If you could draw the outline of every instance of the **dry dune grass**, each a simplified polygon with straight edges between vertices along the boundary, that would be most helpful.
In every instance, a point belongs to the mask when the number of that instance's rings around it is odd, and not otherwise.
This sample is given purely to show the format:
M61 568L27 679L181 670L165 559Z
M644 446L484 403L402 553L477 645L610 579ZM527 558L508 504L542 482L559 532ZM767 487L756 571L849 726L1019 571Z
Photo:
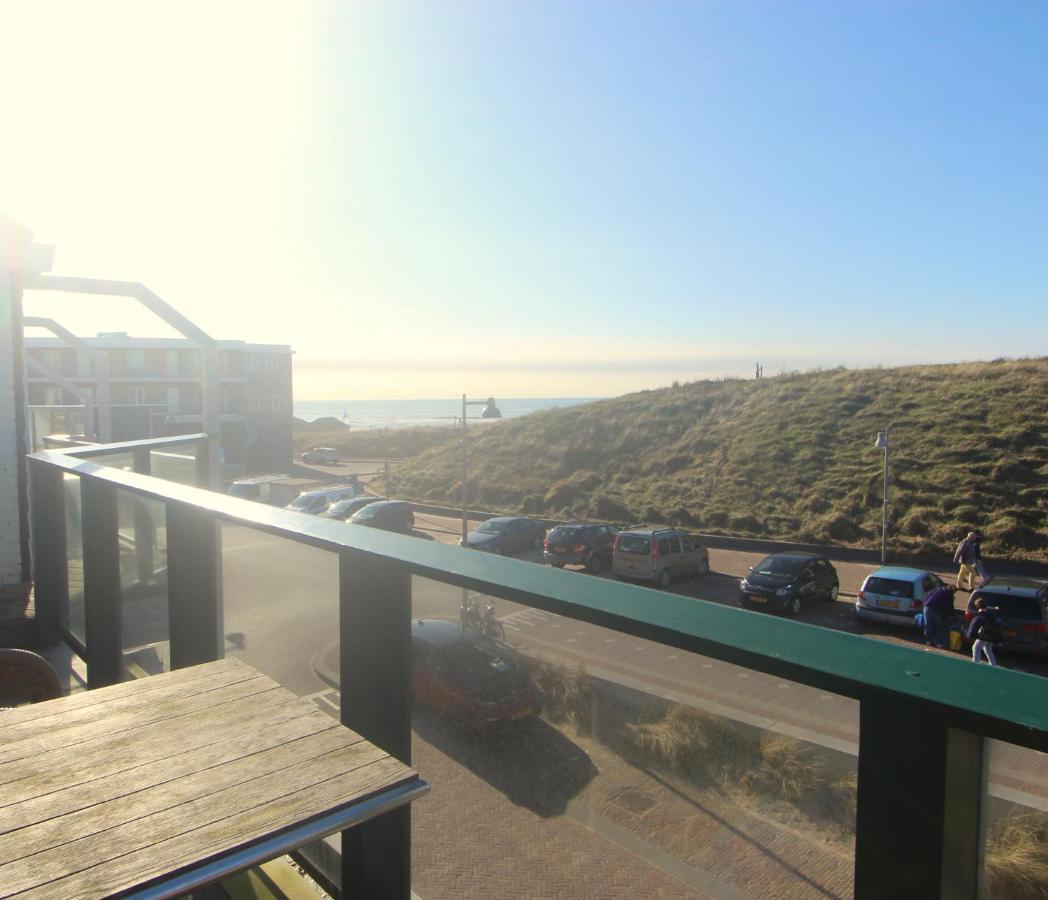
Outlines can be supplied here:
M1038 813L1006 817L992 827L987 839L985 871L989 895L996 900L1048 900L1048 815Z
M985 532L984 550L990 554L1048 560L1048 357L985 363L860 370L830 370L753 380L703 381L503 421L472 435L470 456L471 504L496 511L685 525L708 532L861 545L873 544L879 534L883 454L873 446L876 433L890 421L893 435L891 529L896 550L949 552L964 532L977 525ZM459 503L461 461L455 439L422 450L397 469L396 483L386 488L408 498L443 503Z

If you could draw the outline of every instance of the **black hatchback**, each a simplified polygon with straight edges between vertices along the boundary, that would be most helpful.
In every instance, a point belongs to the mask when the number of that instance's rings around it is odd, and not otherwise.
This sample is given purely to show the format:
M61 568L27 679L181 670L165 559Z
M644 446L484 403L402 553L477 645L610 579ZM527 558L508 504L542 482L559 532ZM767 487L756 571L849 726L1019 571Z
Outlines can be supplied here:
M357 524L392 531L410 533L414 526L414 517L410 506L406 501L386 500L380 500L366 505L352 516L348 521L352 524Z
M785 552L770 555L749 570L749 574L740 581L740 606L752 609L784 611L790 615L798 615L803 606L815 601L835 601L840 587L837 572L829 560L816 554L800 552Z
M582 564L591 572L597 572L611 564L614 537L620 530L614 526L605 524L577 524L559 525L550 530L544 544L543 562L558 568L568 564Z

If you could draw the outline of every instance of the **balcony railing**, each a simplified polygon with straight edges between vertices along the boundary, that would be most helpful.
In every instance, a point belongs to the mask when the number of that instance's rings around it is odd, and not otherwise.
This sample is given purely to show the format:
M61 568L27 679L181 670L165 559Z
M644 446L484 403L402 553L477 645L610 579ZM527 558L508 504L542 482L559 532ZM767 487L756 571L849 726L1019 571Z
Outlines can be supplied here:
M858 703L858 748L852 889L859 898L974 897L984 880L987 739L1041 752L1048 750L1048 712L1043 681L1031 675L976 666L967 661L627 584L605 580L269 507L204 490L177 480L207 482L204 435L36 453L29 457L37 615L43 642L65 640L86 662L90 688L123 679L128 645L122 602L130 584L164 581L166 638L171 669L212 660L226 653L227 631L223 603L223 526L278 537L333 557L331 589L336 592L341 721L392 754L410 763L412 726L411 592L420 579L491 595L543 615L550 614L740 668L741 677L760 673ZM341 884L375 886L376 895L407 897L410 883L410 817L405 809L370 823L344 839ZM159 478L159 453L178 447L196 448L198 469ZM82 545L82 583L73 572ZM438 795L440 779L423 770ZM82 603L82 624L72 609ZM79 516L69 504L80 499Z

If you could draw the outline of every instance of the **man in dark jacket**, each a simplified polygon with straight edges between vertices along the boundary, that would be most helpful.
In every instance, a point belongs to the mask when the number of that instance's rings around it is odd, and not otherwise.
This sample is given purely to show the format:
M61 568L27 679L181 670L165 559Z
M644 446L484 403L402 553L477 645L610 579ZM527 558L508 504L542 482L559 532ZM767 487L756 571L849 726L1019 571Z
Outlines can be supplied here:
M974 590L976 569L981 566L981 555L979 534L973 530L958 546L954 555L954 562L960 566L956 581L956 588L970 591ZM981 573L984 579L986 574Z
M954 613L954 596L956 588L945 585L934 589L925 597L923 610L926 641L929 645L941 648L946 648L947 632L947 623Z
M969 624L968 635L973 642L972 649L972 658L977 664L983 654L990 666L997 666L995 651L995 642L1000 639L1000 627L1001 617L1000 610L996 607L988 607L983 597L979 595L975 602L976 614Z

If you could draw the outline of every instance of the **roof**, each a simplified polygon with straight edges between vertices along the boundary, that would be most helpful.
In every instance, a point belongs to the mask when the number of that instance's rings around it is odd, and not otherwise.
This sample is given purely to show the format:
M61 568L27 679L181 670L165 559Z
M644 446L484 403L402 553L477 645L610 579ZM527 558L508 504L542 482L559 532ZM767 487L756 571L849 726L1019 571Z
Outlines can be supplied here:
M494 522L505 523L515 521L526 520L526 517L516 516L500 516L487 519L483 524Z
M1036 579L1014 578L995 578L990 583L981 585L973 592L972 596L984 594L1006 594L1029 597L1034 597L1048 588L1048 582Z
M95 348L138 349L200 349L196 343L186 338L177 337L163 338L136 338L123 333L101 333L95 337L81 337L85 344ZM248 343L242 340L219 340L215 342L220 350L239 350L253 352L282 353L292 353L291 345ZM25 336L24 345L28 348L64 348L70 346L59 337L46 336Z
M785 551L769 554L770 557L781 558L789 558L809 560L826 558L821 554L799 550L797 551Z
M441 648L449 647L462 642L474 639L479 633L454 621L435 619L424 619L420 618L412 621L411 630L412 637L421 641L432 647Z
M886 566L877 569L870 573L869 577L875 577L884 578L914 582L930 574L928 570L919 569L911 567L899 566Z

